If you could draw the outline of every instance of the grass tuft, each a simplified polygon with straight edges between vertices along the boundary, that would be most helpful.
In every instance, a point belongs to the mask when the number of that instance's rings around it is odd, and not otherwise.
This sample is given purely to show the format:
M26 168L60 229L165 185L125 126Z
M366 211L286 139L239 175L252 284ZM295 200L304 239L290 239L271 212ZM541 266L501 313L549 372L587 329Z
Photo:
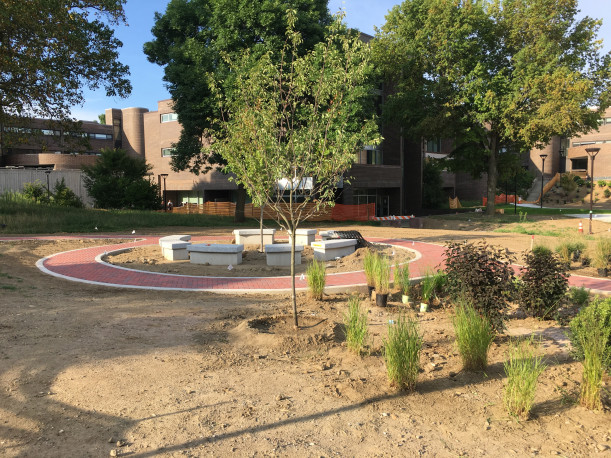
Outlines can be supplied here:
M417 379L419 371L420 352L423 344L423 340L422 336L419 332L419 327L417 321L400 314L393 324L389 324L388 329L388 337L383 341L384 353L384 358L386 363L387 373L390 383L397 386L401 389L411 391L415 389Z
M531 336L529 339L510 342L507 359L504 364L507 381L504 392L504 403L508 413L522 419L528 419L534 400L538 378L546 368L541 356L535 355L536 347Z
M488 319L484 316L479 314L471 304L459 304L456 308L453 320L453 324L456 336L456 341L463 363L464 369L472 371L484 370L487 366L487 357L489 349L495 337L495 332Z
M322 300L325 286L326 282L326 273L325 275L326 268L324 262L313 259L311 263L308 266L306 270L307 281L310 291L312 297L317 300Z
M364 352L365 347L368 337L368 330L367 313L361 309L360 300L358 296L354 295L349 298L349 306L348 311L344 316L344 321L346 340L348 348L356 353L360 355Z

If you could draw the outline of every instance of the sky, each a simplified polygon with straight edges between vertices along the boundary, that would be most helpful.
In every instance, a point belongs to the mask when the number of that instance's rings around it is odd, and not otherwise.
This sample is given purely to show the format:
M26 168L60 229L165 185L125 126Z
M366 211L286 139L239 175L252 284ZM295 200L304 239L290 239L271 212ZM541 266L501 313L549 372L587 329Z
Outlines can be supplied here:
M120 53L120 61L130 67L130 78L133 88L130 97L124 99L117 97L106 97L104 90L84 91L85 105L72 108L72 116L80 120L97 120L99 115L109 108L143 107L153 111L157 109L157 101L166 99L170 97L163 81L163 68L148 61L142 50L144 43L152 39L151 29L154 24L155 12L164 13L169 0L127 0L124 8L127 19L127 26L120 26L115 29L115 34L123 43ZM329 0L329 10L333 13L343 9L346 13L345 21L349 26L371 35L375 35L375 28L383 25L388 11L395 5L403 3L398 0ZM611 51L611 0L579 0L581 13L579 17L586 16L603 19L603 24L599 31L599 38L603 39L603 52Z

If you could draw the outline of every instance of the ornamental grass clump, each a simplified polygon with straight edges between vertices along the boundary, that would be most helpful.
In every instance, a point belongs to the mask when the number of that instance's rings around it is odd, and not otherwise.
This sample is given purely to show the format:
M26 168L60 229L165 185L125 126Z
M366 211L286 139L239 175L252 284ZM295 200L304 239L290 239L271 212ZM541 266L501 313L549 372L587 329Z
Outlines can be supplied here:
M402 265L396 264L394 274L394 284L399 290L403 296L409 296L411 286L410 281L410 272L409 265L410 264L406 263Z
M349 306L348 311L344 316L344 322L346 342L349 349L360 355L364 352L365 347L368 337L368 328L367 315L366 311L362 310L359 297L352 295L349 300Z
M391 384L411 392L415 388L420 366L419 362L423 341L422 335L419 332L418 322L411 318L400 314L395 321L388 326L388 334L387 338L383 340L384 356L386 364L388 378Z
M465 370L474 371L484 370L487 366L487 357L489 349L495 337L495 331L487 318L474 309L471 304L458 304L453 319L453 326L455 331L457 346L463 362L463 366Z
M603 372L611 370L611 297L604 300L596 300L582 310L570 323L570 337L573 349L573 356L583 362L583 371L580 398L580 404L589 409L596 410L602 407L601 399L602 381Z
M326 268L324 262L318 261L314 259L308 266L306 270L307 281L310 291L312 297L317 300L322 300L325 286L326 282L326 277L325 272Z
M375 266L378 255L378 253L370 249L368 249L365 254L363 261L363 266L368 286L373 287L375 286L375 279L374 275Z
M507 358L504 364L505 372L507 379L504 391L504 404L508 413L522 419L528 419L534 400L538 379L541 374L546 368L542 356L536 356L537 347L534 343L532 338L520 341L514 341L510 342Z
M384 295L389 293L390 287L390 263L387 256L382 255L378 255L375 260L374 267L374 282L376 293L376 295Z
M594 268L601 269L607 269L609 262L611 258L611 240L607 239L599 239L596 243L593 253L592 260L592 264Z

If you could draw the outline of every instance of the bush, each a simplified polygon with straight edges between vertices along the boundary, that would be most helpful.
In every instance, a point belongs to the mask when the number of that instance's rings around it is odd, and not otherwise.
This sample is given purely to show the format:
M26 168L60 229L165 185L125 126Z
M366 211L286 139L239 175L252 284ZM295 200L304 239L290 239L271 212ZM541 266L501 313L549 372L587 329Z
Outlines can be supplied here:
M568 280L567 265L547 249L537 249L525 255L526 267L521 267L522 275L522 283L518 295L518 301L528 315L546 319L553 317L568 289Z
M72 207L77 208L82 208L84 207L83 203L79 197L65 184L65 180L62 176L62 179L57 181L54 187L53 198L52 203L56 205Z
M582 341L584 340L584 336L587 336L592 322L598 323L607 334L611 333L611 298L602 299L598 298L580 312L569 324L569 335L572 349L571 353L574 358L579 361L584 361L584 353ZM611 372L611 336L609 336L606 343L603 358L606 370Z
M349 300L349 306L348 313L344 315L344 322L347 347L358 354L363 352L368 336L367 312L361 310L359 297L352 295Z
M578 287L571 287L569 290L569 299L572 304L581 308L587 305L589 301L590 291L582 287L576 288Z
M415 388L416 383L420 367L419 368L420 353L423 343L423 339L419 332L418 323L411 318L407 318L403 315L399 315L394 324L389 324L388 329L388 338L383 340L384 354L389 381L400 388L410 391Z
M43 183L38 180L34 182L25 183L22 190L23 196L37 203L49 203L48 195L49 197L49 191Z
M577 175L573 175L573 179L577 185L579 187L580 187L584 186L585 182L582 178Z
M457 344L463 363L464 369L473 371L480 370L484 370L487 366L487 357L488 351L494 339L495 333L493 328L487 318L479 313L469 304L459 304L456 308L453 320L453 326L455 331Z
M602 375L605 370L609 370L611 355L611 298L595 301L581 311L570 323L570 336L575 354L583 361L583 371L580 398L580 404L589 409L600 409L602 405L601 401Z
M502 312L507 306L507 301L511 297L513 289L514 272L511 266L511 258L502 250L488 246L485 242L471 243L463 243L451 242L445 250L447 283L446 288L449 294L456 300L463 300L471 304L481 313L487 317L496 331L503 330Z
M435 290L435 278L433 272L427 272L422 278L420 283L421 295L422 302L429 304L434 294Z
M507 381L504 392L504 404L508 412L512 415L525 419L527 419L531 410L535 394L538 379L541 373L545 370L546 366L542 361L542 356L535 356L535 349L532 338L519 342L511 342L508 352L508 357L504 364Z
M326 270L324 262L313 259L311 263L308 266L306 270L307 281L312 297L317 300L322 300L325 286L326 282L325 270Z
M569 193L575 191L578 185L574 179L574 175L573 175L569 173L565 173L560 176L560 178L559 183L561 188L567 193Z
M611 197L611 190L607 188L605 189L603 195L604 193L605 198L607 198Z
M601 188L606 186L607 185L606 181L602 180L599 180L597 183L600 188L601 186Z

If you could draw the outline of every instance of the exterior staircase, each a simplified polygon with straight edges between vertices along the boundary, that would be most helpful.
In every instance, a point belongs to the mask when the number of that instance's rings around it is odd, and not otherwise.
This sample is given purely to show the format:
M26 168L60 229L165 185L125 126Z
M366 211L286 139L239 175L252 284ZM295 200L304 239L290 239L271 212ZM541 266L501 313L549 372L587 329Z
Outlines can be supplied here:
M541 177L539 174L534 180L527 197L526 202L530 203L534 203L538 202L541 194ZM545 187L554 177L545 177L544 179L543 186Z

